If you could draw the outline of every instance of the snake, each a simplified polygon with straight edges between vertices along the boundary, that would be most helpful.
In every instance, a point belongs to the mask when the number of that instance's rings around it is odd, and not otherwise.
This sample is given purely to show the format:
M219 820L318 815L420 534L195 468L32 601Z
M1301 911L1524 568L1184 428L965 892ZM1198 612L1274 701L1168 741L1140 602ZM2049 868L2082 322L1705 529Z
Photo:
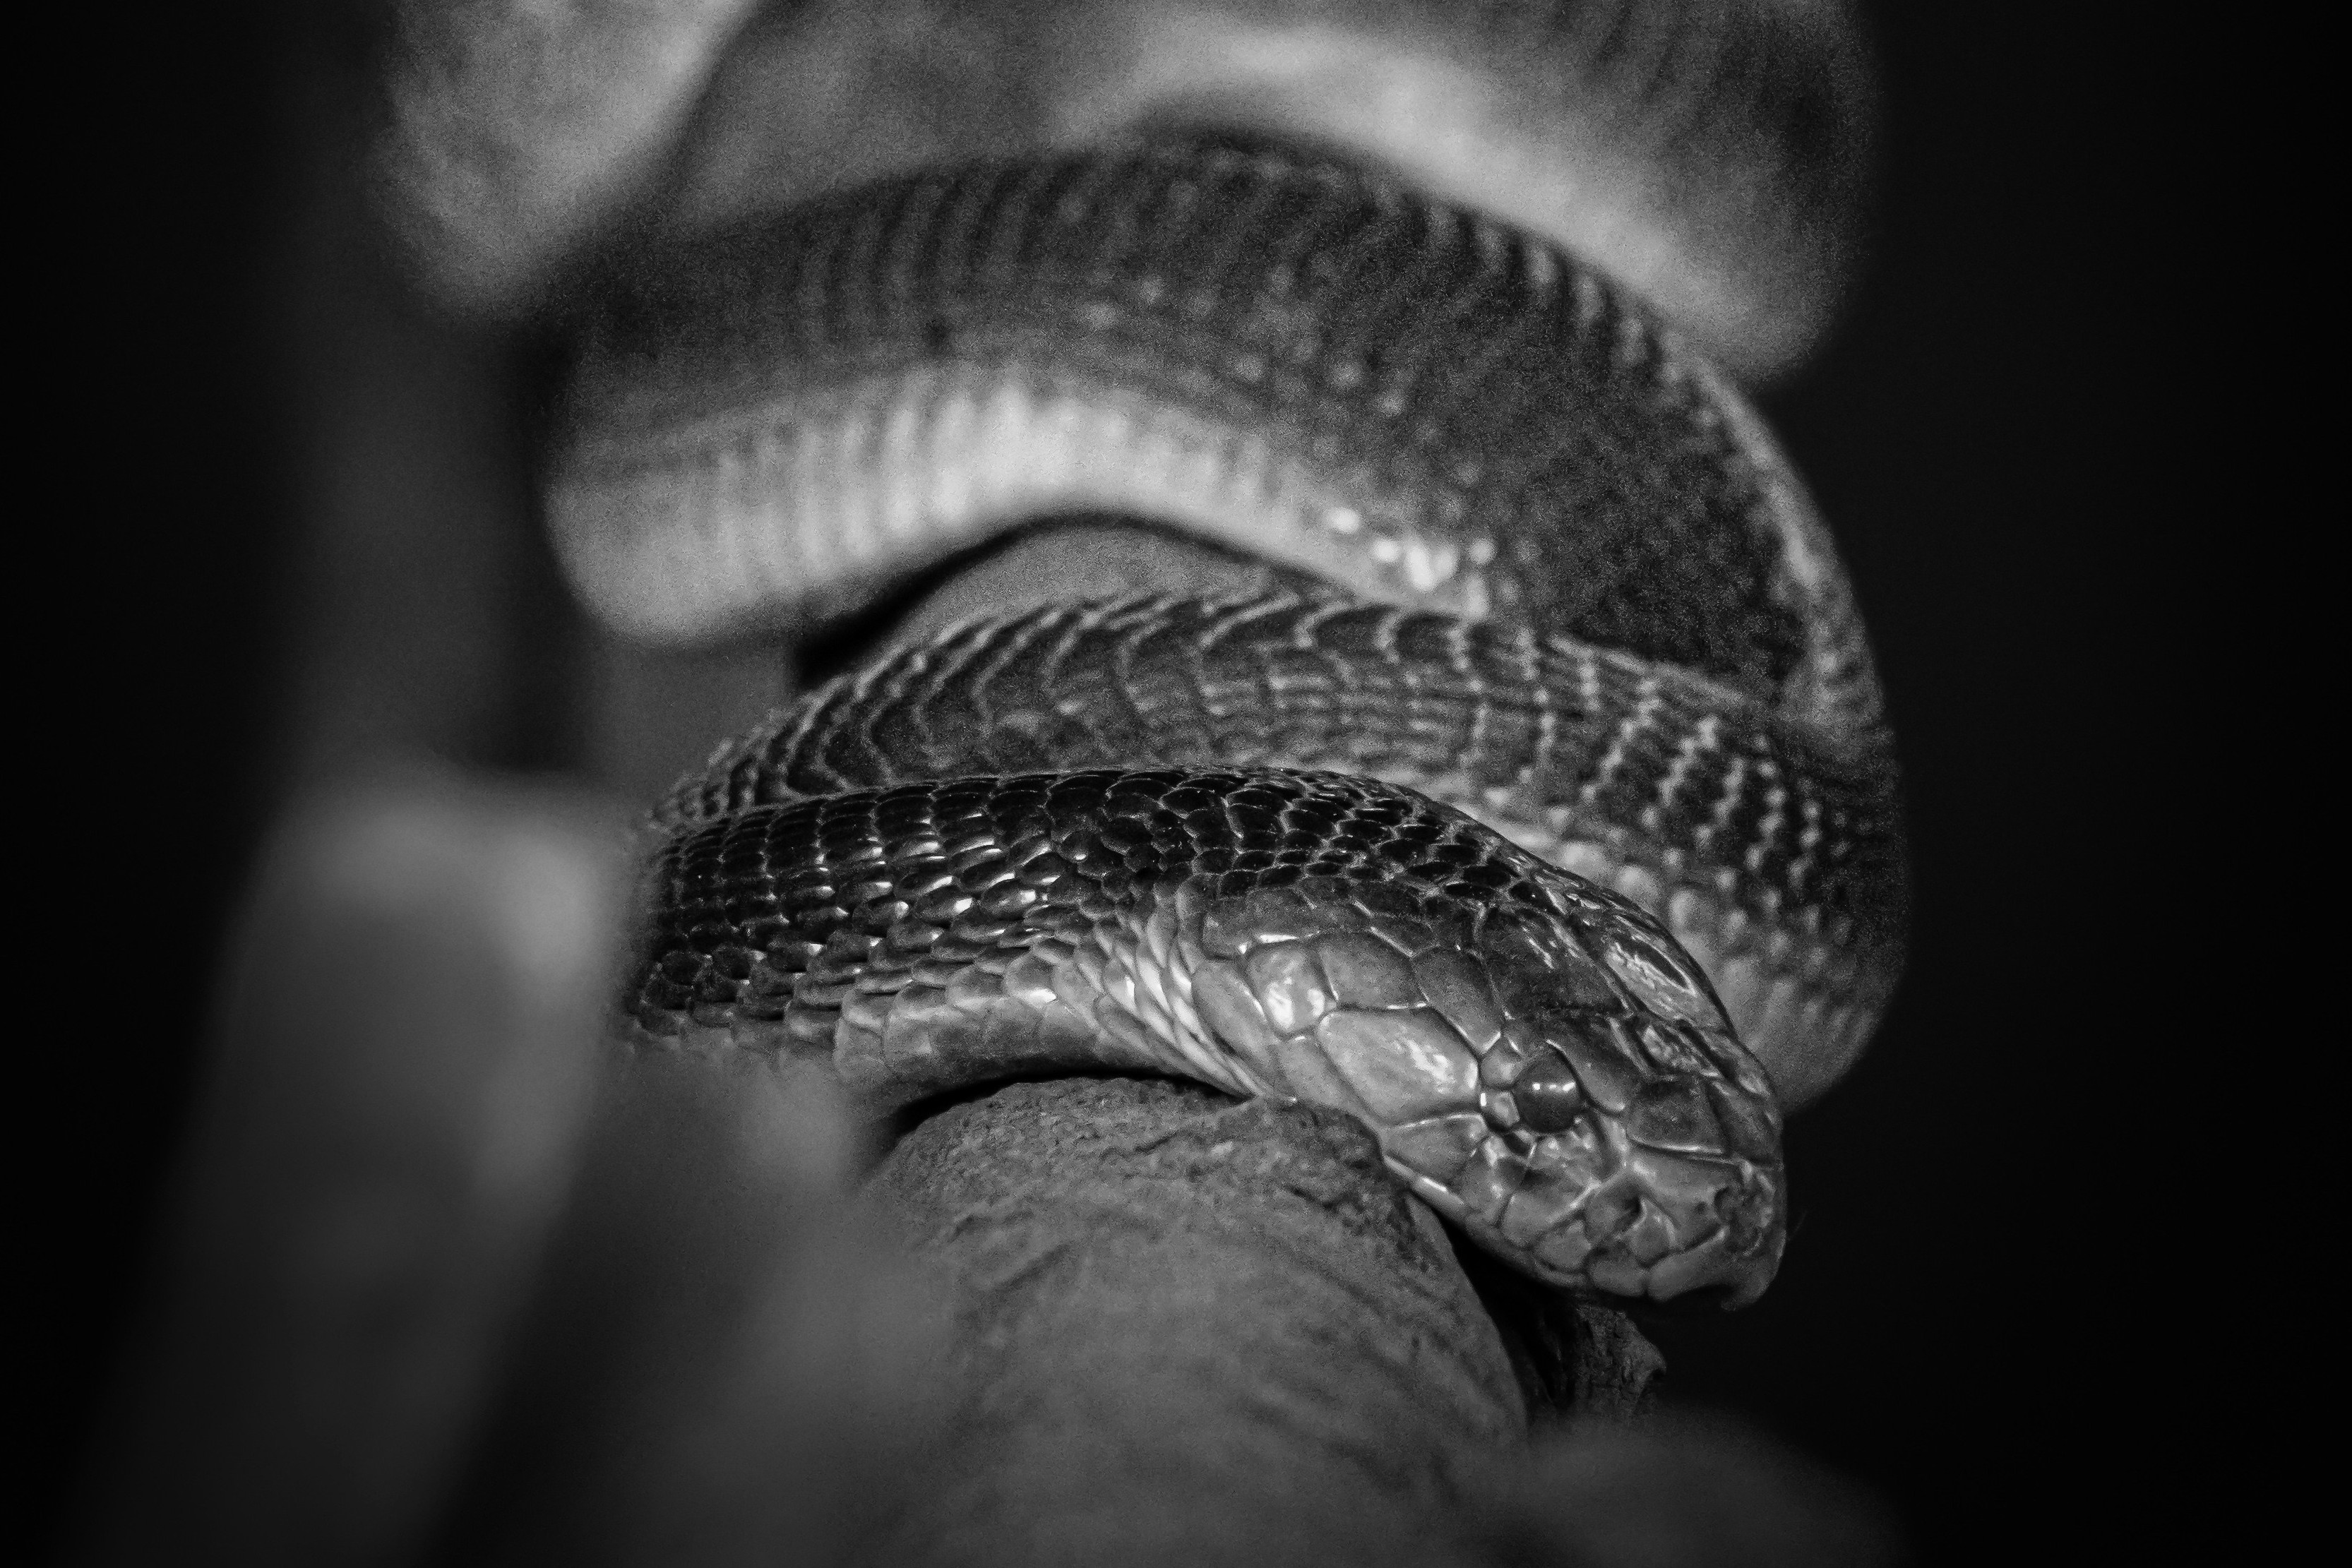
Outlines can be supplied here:
M723 745L650 813L641 931L621 1010L648 1048L757 1051L823 1061L877 1113L1013 1077L1147 1071L1359 1118L1400 1181L1480 1246L1549 1285L1594 1299L1755 1301L1788 1240L1784 1117L1822 1094L1863 1052L1900 977L1907 895L1895 747L1855 597L1819 509L1735 378L1776 374L1826 319L1852 251L1853 145L1868 126L1867 76L1840 6L1779 3L995 5L942 11L908 1L867 14L821 4L781 12L711 90L719 124L735 78L767 82L784 131L817 149L729 211L688 162L677 222L614 249L577 320L548 466L548 508L564 570L604 622L657 644L810 633L967 567L985 602L906 620L878 653ZM847 83L806 109L773 81L815 60ZM926 132L880 132L912 100Z

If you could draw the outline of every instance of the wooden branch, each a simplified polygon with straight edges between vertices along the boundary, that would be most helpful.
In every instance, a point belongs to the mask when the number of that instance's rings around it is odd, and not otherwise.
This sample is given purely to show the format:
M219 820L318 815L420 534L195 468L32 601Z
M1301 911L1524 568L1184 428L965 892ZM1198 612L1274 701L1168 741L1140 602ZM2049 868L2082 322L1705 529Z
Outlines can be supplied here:
M872 1180L905 1218L910 1242L950 1301L953 1328L944 1367L945 1442L881 1556L893 1562L1443 1563L1455 1560L1454 1509L1516 1458L1557 1396L1581 1389L1589 1409L1630 1410L1657 1358L1613 1313L1582 1328L1566 1302L1465 1270L1443 1226L1383 1168L1371 1136L1351 1118L1310 1107L1240 1103L1190 1084L1122 1078L1018 1083L934 1113L905 1134Z

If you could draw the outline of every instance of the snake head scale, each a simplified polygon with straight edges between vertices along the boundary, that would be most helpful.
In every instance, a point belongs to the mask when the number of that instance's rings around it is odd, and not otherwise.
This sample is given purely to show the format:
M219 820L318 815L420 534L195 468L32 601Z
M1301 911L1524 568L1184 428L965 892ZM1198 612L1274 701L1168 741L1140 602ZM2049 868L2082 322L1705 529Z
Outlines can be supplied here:
M1772 1279L1785 1241L1785 1179L1780 1154L1780 1118L1768 1077L1736 1037L1706 980L1656 923L1627 901L1542 867L1535 898L1451 908L1398 885L1266 888L1208 909L1198 925L1204 960L1192 974L1192 998L1217 1049L1237 1057L1244 1087L1352 1110L1375 1130L1389 1166L1433 1207L1527 1273L1587 1295L1657 1300L1707 1295L1732 1308L1755 1301Z

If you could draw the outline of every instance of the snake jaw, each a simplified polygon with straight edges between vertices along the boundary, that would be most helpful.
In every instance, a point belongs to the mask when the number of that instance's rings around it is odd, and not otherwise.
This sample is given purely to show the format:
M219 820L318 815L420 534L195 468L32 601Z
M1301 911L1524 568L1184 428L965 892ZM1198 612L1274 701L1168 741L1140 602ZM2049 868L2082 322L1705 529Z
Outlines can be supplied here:
M1489 1134L1449 1178L1432 1174L1426 1126L1382 1134L1389 1166L1416 1192L1484 1246L1517 1260L1528 1273L1580 1294L1664 1301L1712 1290L1727 1310L1746 1306L1759 1298L1775 1273L1785 1244L1784 1178L1778 1166L1687 1158L1630 1144L1597 1116L1575 1136L1547 1135L1524 1151L1505 1136ZM1614 1169L1601 1175L1589 1155L1613 1144L1622 1150Z
M1573 1009L1545 1016L1535 1028L1486 1059L1476 1107L1382 1131L1389 1165L1424 1197L1481 1241L1548 1281L1582 1292L1663 1301L1702 1291L1717 1291L1727 1308L1757 1300L1774 1274L1785 1240L1784 1179L1779 1152L1779 1115L1759 1070L1727 1030L1682 1018Z

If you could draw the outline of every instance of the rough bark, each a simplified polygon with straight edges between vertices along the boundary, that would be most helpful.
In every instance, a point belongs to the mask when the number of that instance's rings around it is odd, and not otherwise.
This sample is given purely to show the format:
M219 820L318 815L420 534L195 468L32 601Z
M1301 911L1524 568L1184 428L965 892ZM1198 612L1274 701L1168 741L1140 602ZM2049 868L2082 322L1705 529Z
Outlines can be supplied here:
M1370 1136L1349 1117L1310 1107L1239 1103L1190 1084L1118 1078L1017 1083L936 1113L907 1133L873 1177L950 1302L954 1330L942 1370L945 1441L882 1554L898 1563L1464 1563L1454 1511L1517 1457L1554 1391L1591 1384L1600 1401L1628 1407L1655 1355L1621 1341L1590 1343L1556 1307L1544 1332L1499 1325L1440 1223L1385 1171Z

